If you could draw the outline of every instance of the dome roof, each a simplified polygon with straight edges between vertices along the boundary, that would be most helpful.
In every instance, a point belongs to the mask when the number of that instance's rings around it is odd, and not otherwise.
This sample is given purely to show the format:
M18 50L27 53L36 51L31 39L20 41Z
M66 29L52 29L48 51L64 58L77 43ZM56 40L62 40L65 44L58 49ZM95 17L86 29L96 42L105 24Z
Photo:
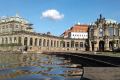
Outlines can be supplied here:
M10 17L1 17L0 19L0 23L9 22L14 21L26 24L28 24L28 21L21 17L17 15L16 16Z
M110 24L110 23L114 24L112 23L117 23L117 21L112 19L106 19L106 23Z

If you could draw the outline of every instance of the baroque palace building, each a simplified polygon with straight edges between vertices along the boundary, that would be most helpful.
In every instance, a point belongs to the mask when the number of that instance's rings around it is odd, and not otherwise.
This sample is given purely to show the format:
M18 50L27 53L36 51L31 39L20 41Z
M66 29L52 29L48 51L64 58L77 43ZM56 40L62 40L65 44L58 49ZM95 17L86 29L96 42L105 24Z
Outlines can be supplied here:
M89 28L88 35L89 33L89 47L90 51L114 51L112 50L116 49L120 48L120 24L118 23L117 22L117 21L110 19L106 19L100 15L100 16L95 23L91 24Z
M66 38L54 36L48 33L49 34L38 33L34 32L32 26L33 28L33 25L23 18L18 15L10 17L4 17L0 18L0 51L20 51L37 52L58 51L84 51L86 50L85 46L86 42L85 39L76 39Z

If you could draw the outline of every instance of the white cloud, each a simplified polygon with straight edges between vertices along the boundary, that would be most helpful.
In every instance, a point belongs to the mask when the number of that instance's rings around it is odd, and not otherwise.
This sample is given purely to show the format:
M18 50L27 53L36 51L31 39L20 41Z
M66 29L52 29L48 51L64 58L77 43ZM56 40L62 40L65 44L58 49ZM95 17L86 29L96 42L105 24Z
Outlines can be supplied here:
M58 11L54 9L49 9L51 10L47 10L42 13L42 18L47 18L55 20L59 20L64 18L64 15L62 14Z

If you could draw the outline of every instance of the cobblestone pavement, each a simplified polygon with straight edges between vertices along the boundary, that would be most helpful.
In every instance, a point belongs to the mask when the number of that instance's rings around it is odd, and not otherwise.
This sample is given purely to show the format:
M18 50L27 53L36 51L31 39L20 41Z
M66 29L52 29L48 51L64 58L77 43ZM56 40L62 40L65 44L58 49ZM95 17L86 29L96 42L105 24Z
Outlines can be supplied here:
M84 71L83 80L120 80L120 67L84 67Z

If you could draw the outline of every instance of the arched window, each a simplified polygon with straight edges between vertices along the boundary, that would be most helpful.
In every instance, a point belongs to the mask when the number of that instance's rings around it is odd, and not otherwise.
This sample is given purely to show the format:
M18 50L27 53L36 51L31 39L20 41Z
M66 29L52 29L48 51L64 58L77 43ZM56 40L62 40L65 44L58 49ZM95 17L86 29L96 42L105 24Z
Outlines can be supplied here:
M21 44L21 37L19 37L18 40L18 44Z
M44 38L43 42L43 46L45 46L46 40Z
M57 41L57 47L59 47L59 41Z
M71 47L74 47L74 41L72 39L71 43Z
M17 39L18 38L14 37L14 41L16 44Z
M63 47L65 47L65 42L63 42Z
M80 47L83 47L83 42L80 42Z
M42 41L43 40L39 39L39 46L41 46Z
M53 47L53 40L51 40L51 47Z
M47 46L49 46L49 40L47 40Z
M37 37L35 40L35 46L37 46Z
M10 43L12 43L12 38L10 36L9 39Z
M67 42L67 47L70 47L69 42Z
M34 45L33 44L33 40L34 39L30 38L30 46Z
M78 42L75 42L75 47L78 47Z
M2 44L4 44L4 38L2 38Z
M27 45L27 37L25 37L24 40L24 45Z
M5 41L6 45L8 42L8 38L6 36Z
M54 47L56 47L56 41L54 41Z

